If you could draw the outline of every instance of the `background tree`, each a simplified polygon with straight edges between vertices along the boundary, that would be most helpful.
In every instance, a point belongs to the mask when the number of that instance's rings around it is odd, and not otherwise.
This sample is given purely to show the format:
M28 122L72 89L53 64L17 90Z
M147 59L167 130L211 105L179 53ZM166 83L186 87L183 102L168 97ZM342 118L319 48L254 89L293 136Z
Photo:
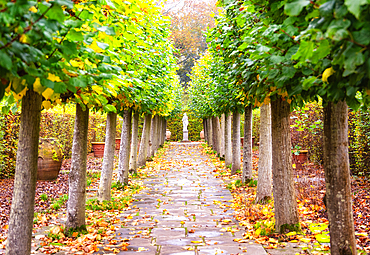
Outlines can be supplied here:
M214 0L208 1L198 1L188 0L180 1L176 0L171 2L166 3L164 14L171 17L171 30L172 34L171 37L174 43L174 47L179 51L174 55L176 55L179 68L177 72L180 78L180 84L187 86L187 84L190 80L189 75L194 64L194 61L200 58L207 48L206 38L205 33L208 28L213 28L215 24L214 17L217 12L217 8Z

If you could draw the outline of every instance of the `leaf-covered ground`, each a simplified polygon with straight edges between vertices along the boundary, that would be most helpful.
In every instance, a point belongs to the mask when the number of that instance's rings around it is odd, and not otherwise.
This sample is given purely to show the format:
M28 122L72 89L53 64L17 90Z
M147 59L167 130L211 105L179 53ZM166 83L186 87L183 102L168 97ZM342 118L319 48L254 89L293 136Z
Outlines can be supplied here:
M140 170L139 175L132 176L132 180L128 187L119 187L113 183L113 201L109 203L100 203L94 198L98 185L102 160L89 155L88 160L88 171L87 232L83 234L75 232L66 237L63 233L63 220L68 191L68 176L67 172L70 166L70 160L63 162L62 172L55 182L37 182L34 227L35 234L47 228L49 230L43 235L36 235L37 242L33 244L39 253L52 254L67 246L73 248L76 252L91 253L99 250L99 245L106 244L105 251L115 253L126 250L129 244L125 238L117 246L117 241L114 237L117 229L129 223L134 226L141 222L133 220L134 215L128 216L122 220L116 216L120 213L134 209L131 196L143 188L142 181L149 175L157 173L161 167L167 168L168 163L158 158L148 163L146 168ZM321 167L308 162L300 169L295 170L296 187L302 233L273 234L274 225L273 216L273 201L260 206L254 203L256 192L256 182L252 182L246 185L240 184L240 173L234 176L230 176L230 171L224 167L224 162L215 157L210 149L204 145L203 154L212 157L207 163L216 167L213 173L216 177L223 179L227 188L233 193L234 198L233 203L219 203L222 208L236 210L235 218L241 222L242 237L233 239L239 245L254 240L258 243L263 244L270 254L275 254L283 247L302 247L302 253L321 254L328 253L328 241L327 216L323 202L323 197L325 192L324 173ZM364 178L352 178L353 203L354 219L358 248L365 252L370 253L370 240L369 236L370 224L370 182ZM11 202L13 179L0 180L0 186L2 190L0 200L1 204L0 211L1 220L0 224L0 249L4 247L3 242L6 238L7 226ZM257 180L258 158L258 152L254 151L253 159L254 173L254 179ZM149 236L150 231L145 229L134 233L140 236ZM141 220L154 220L149 217ZM158 204L164 203L163 198Z
M296 191L300 221L302 232L298 233L292 232L281 235L274 234L273 205L272 201L263 205L253 203L256 196L256 189L257 181L244 185L238 180L242 178L240 173L234 176L230 176L230 170L224 168L224 162L212 155L214 163L217 168L216 175L223 179L234 196L234 202L231 206L237 211L237 218L244 226L246 231L244 238L256 239L267 249L271 249L270 254L275 254L272 249L280 248L286 246L303 248L301 253L324 254L329 253L329 235L327 215L323 199L325 192L325 181L323 168L310 162L306 162L299 170L294 164ZM366 254L370 252L370 181L363 177L352 177L353 207L356 236L359 252ZM258 151L254 151L253 158L254 180L257 180L258 166ZM212 154L211 149L207 148L203 152L207 154ZM244 239L238 242L244 242Z

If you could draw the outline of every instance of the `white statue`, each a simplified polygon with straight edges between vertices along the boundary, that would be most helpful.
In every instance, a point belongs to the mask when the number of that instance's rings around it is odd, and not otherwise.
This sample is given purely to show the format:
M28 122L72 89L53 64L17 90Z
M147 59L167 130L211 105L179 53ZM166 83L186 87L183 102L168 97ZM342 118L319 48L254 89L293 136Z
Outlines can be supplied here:
M184 113L184 115L182 119L183 125L183 131L188 131L188 129L187 128L189 123L188 122L188 118L186 113Z

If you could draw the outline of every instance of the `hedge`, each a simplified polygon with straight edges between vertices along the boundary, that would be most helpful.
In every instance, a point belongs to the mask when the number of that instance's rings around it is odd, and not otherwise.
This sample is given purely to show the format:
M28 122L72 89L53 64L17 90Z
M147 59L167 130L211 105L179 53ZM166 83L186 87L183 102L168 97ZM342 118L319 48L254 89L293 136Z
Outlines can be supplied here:
M291 115L291 131L292 145L293 147L298 146L309 151L310 160L315 162L317 164L323 164L323 111L322 106L315 104L307 104L304 108L298 111L293 111ZM370 116L369 112L359 111L355 112L349 109L348 116L349 154L351 175L365 175L370 176Z
M181 113L176 115L170 119L167 120L167 129L169 129L171 133L171 136L170 140L173 141L182 141L183 139L183 122L182 124L183 113ZM190 111L188 114L187 112L189 125L188 126L188 137L190 141L199 141L200 139L200 133L203 129L203 120L195 117Z
M0 178L8 178L14 175L19 130L20 122L20 113L14 114L0 115ZM73 141L73 133L75 116L72 114L63 114L48 112L42 112L41 116L40 133L40 138L57 138L63 150L64 158L71 158L71 153ZM104 141L105 136L106 116L94 113L91 113L89 119L88 142L88 151L91 152L91 142L96 141ZM122 121L118 118L117 129L117 137L120 137L120 133L122 125Z

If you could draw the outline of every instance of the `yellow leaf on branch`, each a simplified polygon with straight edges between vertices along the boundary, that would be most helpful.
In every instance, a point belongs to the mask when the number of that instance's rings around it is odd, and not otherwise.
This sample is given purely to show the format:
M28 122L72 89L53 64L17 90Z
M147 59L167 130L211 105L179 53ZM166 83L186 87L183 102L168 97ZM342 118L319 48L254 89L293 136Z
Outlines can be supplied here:
M34 91L38 92L40 94L46 89L41 85L40 78L36 78L35 83L34 81L33 87Z
M322 81L324 82L328 82L328 78L333 74L335 73L334 69L331 67L329 68L328 68L323 72L322 77Z
M29 12L30 11L34 13L37 13L37 10L35 6L33 6L29 8Z
M61 82L61 79L57 76L53 74L49 73L48 74L47 80L48 79L54 82Z
M50 99L52 95L54 92L51 88L47 88L42 94L42 96L46 99Z
M43 108L46 109L46 110L51 108L51 102L49 101L43 101L42 104Z
M25 34L22 34L19 40L20 42L26 44L30 44L32 42L30 38Z

